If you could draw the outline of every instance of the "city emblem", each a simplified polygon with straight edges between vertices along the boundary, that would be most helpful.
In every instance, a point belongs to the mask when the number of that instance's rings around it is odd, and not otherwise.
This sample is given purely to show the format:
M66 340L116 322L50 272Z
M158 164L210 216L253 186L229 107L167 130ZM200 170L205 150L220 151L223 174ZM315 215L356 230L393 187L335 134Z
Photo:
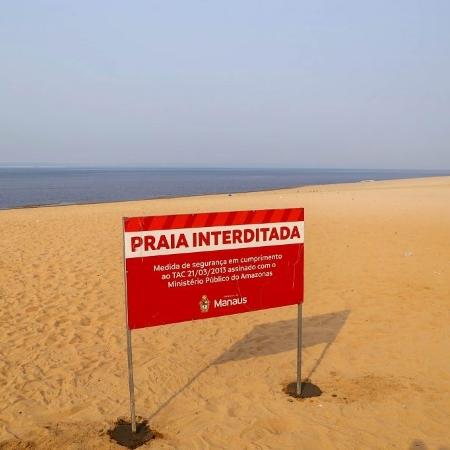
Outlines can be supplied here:
M208 295L202 295L201 299L199 303L200 309L201 312L204 313L208 312L210 304L209 300L207 296Z

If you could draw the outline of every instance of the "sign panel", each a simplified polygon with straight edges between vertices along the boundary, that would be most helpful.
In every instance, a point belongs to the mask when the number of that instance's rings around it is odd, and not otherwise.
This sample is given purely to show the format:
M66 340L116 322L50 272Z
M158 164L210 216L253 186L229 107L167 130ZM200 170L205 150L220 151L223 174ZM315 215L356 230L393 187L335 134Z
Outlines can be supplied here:
M304 212L302 208L279 209L124 218L124 253L126 269L128 328L133 329L233 314L295 304L303 302L304 231Z

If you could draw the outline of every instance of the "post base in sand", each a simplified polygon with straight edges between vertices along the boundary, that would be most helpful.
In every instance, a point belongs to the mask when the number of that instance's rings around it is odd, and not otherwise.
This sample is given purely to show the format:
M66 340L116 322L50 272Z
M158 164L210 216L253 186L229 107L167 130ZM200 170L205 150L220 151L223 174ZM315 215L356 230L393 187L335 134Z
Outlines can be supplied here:
M301 394L302 395L298 396L297 391L297 382L290 383L285 387L284 392L290 396L296 398L308 398L317 397L322 394L322 390L318 386L314 384L309 381L303 381L301 384Z
M133 433L131 423L128 421L120 418L109 431L108 429L108 434L112 440L123 446L131 449L135 449L158 436L157 432L151 430L146 420L141 420L137 422L136 431L137 432Z

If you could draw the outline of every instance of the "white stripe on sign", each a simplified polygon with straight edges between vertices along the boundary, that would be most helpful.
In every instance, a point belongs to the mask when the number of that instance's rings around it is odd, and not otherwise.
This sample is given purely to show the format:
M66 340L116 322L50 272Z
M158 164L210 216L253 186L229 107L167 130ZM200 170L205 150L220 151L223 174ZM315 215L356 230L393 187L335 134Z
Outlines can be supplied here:
M147 257L163 255L191 253L234 249L264 247L281 245L300 244L304 242L304 221L287 222L222 226L145 231L129 232L124 233L126 259Z

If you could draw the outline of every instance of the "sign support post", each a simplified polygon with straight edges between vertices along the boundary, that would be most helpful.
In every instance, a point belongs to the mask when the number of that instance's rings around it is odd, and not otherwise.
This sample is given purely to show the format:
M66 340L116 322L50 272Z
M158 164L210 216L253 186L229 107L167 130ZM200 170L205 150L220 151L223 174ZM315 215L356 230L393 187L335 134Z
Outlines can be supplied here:
M127 327L127 342L128 364L128 374L129 384L130 404L131 424L132 432L136 434L136 420L135 407L134 384L133 372L132 351L131 330Z
M302 348L302 303L298 303L298 330L297 339L298 337L297 346L297 378L296 391L297 397L301 397L301 393L302 389L301 382Z
M128 300L127 277L126 259L125 250L125 240L123 240L123 256L124 278L125 300L125 307L126 329L127 346L128 368L129 393L130 399L130 405L131 427L133 433L136 433L136 421L135 406L134 383L133 368L132 349L132 345L131 330L128 323ZM125 217L123 220L123 230L125 230Z

